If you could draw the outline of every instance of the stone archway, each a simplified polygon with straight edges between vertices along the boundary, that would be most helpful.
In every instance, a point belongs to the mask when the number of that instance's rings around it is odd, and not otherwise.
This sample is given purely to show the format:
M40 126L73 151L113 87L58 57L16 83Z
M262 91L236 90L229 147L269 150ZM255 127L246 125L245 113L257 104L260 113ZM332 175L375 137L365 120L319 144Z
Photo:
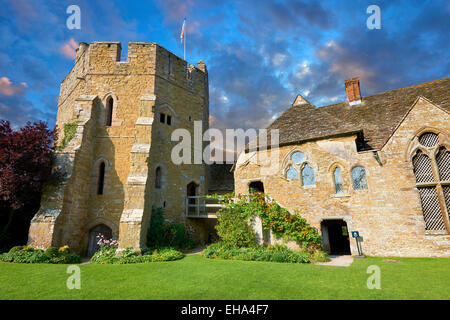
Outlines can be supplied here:
M111 239L112 237L112 229L107 226L103 224L99 224L90 230L89 233L88 255L89 258L93 256L95 252L99 250L100 247L97 242L98 242L98 238L101 234L106 239Z

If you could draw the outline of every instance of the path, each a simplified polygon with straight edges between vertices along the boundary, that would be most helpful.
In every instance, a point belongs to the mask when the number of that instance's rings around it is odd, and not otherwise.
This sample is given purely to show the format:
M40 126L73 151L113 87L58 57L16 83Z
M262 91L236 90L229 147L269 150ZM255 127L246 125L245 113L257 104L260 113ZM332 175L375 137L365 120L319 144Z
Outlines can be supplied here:
M347 267L351 265L353 263L353 259L355 259L350 255L341 255L337 256L333 255L330 255L330 261L328 262L321 262L313 263L317 265L334 266Z

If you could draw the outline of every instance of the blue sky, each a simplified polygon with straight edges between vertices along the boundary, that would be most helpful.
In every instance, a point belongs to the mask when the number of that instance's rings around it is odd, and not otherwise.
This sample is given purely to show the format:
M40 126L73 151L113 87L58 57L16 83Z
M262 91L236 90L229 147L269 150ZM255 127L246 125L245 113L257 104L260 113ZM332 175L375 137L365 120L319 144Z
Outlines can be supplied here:
M81 42L106 41L120 41L123 47L122 57L126 57L127 41L156 42L178 55L183 57L183 49L179 39L183 18L187 17L187 61L194 64L201 59L207 64L210 78L210 106L212 126L219 128L263 128L291 104L299 92L313 104L321 106L345 100L344 80L356 76L360 77L363 96L450 76L450 1L374 1L295 1L291 0L277 1L244 0L240 1L196 0L115 1L85 0L0 0L0 119L8 119L17 127L30 120L47 120L52 127L55 123L60 83L74 64L74 48ZM70 30L66 28L67 6L77 4L81 10L81 30ZM370 30L366 27L367 7L374 4L381 8L381 30Z

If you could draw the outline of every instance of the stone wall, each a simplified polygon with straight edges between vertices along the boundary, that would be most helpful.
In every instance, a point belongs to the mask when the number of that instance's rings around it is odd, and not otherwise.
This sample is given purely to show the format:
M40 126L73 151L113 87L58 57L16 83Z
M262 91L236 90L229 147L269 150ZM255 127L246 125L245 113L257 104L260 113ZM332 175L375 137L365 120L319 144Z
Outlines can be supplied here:
M89 96L95 101L96 111L88 121L80 123L77 135L69 145L60 152L59 165L70 172L68 178L57 187L48 186L44 193L40 211L33 220L30 230L30 245L42 247L68 244L81 253L85 253L88 245L90 230L101 223L112 229L113 237L118 238L121 248L131 247L140 248L145 247L145 239L152 207L164 207L167 217L180 222L185 222L184 209L187 183L195 180L199 186L199 193L206 193L206 165L174 165L170 158L171 150L174 145L170 140L171 132L177 128L186 128L193 133L193 120L202 120L206 131L208 127L209 106L207 69L201 61L197 67L187 66L186 62L155 43L129 43L127 61L121 61L121 44L117 42L96 42L89 44L80 44L73 69L62 82L58 107L57 125L59 129L59 142L63 139L63 124L88 116L86 106L80 104L79 100ZM162 189L154 190L154 170L160 165L164 172ZM104 194L96 194L99 176L99 165L105 162ZM107 106L109 99L113 99L112 125L106 126L108 114ZM159 121L160 113L172 115L172 122L170 126ZM76 140L78 150L74 150L70 147ZM56 210L53 200L56 196L58 204ZM59 210L68 214L55 214ZM90 151L84 155L84 150Z
M356 136L352 136L313 141L297 145L284 146L278 149L258 152L242 153L239 157L235 172L235 193L247 194L250 181L263 181L265 191L282 206L286 208L292 213L297 212L307 219L309 223L321 232L321 221L328 219L343 219L346 223L349 231L358 230L363 238L363 252L368 255L379 256L450 256L450 237L448 233L438 234L426 231L418 192L415 186L415 179L410 158L407 154L409 142L420 132L427 128L433 128L441 133L441 137L450 137L450 115L445 111L433 105L424 99L419 99L407 116L378 154L381 161L381 166L372 151L364 152L357 152L355 141ZM315 186L303 186L301 179L287 180L284 174L288 157L297 150L305 154L307 163L314 169ZM366 170L368 190L352 190L351 169L355 166L362 166ZM336 194L332 172L337 165L342 171L344 190L343 194ZM357 254L356 242L350 238L352 254ZM281 165L276 167L276 158ZM258 156L261 160L255 161ZM270 155L274 157L271 162ZM271 163L273 168L267 166Z

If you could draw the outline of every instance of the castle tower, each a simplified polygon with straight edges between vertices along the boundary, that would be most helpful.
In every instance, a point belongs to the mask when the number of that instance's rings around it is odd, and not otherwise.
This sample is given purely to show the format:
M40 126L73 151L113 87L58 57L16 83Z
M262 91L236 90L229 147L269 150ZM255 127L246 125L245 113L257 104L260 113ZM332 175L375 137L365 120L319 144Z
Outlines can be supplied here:
M184 213L189 186L195 185L197 194L205 194L207 190L207 168L205 164L175 165L171 160L172 149L178 142L171 142L171 133L178 128L184 128L194 135L194 121L202 121L202 131L208 130L209 112L208 77L206 66L202 61L195 67L155 43L129 43L127 61L121 61L121 44L117 42L96 42L89 44L81 43L77 51L75 65L62 82L58 104L57 124L60 136L55 168L64 171L64 176L59 183L45 186L40 209L31 222L28 245L41 248L68 245L81 254L92 253L96 244L95 236L100 233L109 234L118 239L120 248L132 247L136 249L144 248L152 207L163 207L167 219L185 223Z

